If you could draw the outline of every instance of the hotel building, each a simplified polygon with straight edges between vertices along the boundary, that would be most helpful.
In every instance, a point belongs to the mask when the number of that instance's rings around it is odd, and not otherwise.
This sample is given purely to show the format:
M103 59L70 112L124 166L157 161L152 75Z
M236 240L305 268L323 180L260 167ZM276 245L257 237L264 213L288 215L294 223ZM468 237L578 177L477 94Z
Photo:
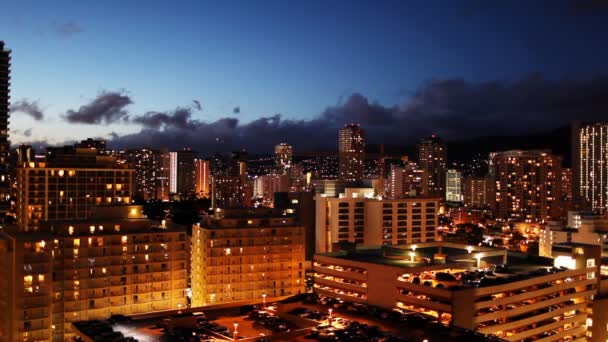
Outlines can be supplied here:
M41 222L53 220L83 219L88 217L93 207L101 205L112 205L130 203L132 196L134 170L121 166L116 165L114 157L102 155L94 148L80 148L67 146L62 148L48 149L46 162L31 162L20 165L17 170L17 224L20 229L26 231L37 230Z
M335 243L346 242L367 245L398 245L412 243L434 241L438 238L437 228L438 224L439 198L433 198L375 199L373 188L348 188L337 197L316 196L316 253L332 252Z
M265 298L289 296L304 292L305 252L304 246L305 238L304 226L297 225L293 216L272 215L272 209L217 210L215 215L207 218L193 226L191 252L192 307L235 302L253 302Z
M90 217L82 220L50 221L43 224L40 230L33 232L22 232L10 229L0 230L0 268L5 272L0 279L0 340L8 342L21 341L60 341L69 340L71 336L71 322L107 318L113 314L130 315L177 309L187 306L187 236L184 230L165 227L145 218L141 206L105 206L91 211Z
M293 147L286 143L281 143L275 146L275 153L276 163L278 167L281 175L286 172L292 167L293 163Z
M464 206L476 208L490 208L494 207L495 191L494 181L488 177L478 177L468 176L463 178L463 198Z
M497 336L507 341L606 341L606 316L603 310L596 310L600 296L599 247L586 245L566 245L556 247L557 259L533 258L521 254L509 253L503 250L441 242L375 249L347 251L316 255L314 261L315 292L321 295L342 299L347 302L369 304L389 309L402 309L408 311L416 311L428 316L434 317L442 323Z

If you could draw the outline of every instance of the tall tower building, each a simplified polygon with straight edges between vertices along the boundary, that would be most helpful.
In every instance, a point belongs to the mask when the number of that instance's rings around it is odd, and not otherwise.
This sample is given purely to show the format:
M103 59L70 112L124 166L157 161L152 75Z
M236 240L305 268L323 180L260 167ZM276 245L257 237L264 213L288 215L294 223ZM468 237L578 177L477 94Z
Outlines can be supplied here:
M169 171L170 177L169 175L170 193L185 195L195 191L195 159L198 153L189 149L183 149L185 150L174 152L169 152L169 158L170 162Z
M574 145L578 148L573 154L573 185L574 191L573 195L586 201L593 211L604 213L608 210L608 123L593 123L579 125L574 131L575 138Z
M8 139L9 135L8 125L9 121L9 101L10 69L11 63L10 50L6 50L4 46L4 42L0 40L0 211L5 211L8 207L10 192L10 184L8 170L8 162L10 151L10 143Z
M428 183L428 195L432 197L438 197L443 198L445 194L445 188L447 165L447 149L445 143L440 138L435 135L422 139L418 146L419 167L427 171Z
M536 222L559 218L561 214L561 157L553 155L546 151L530 150L532 151L512 150L514 151L496 152L490 154L490 173L496 181L496 218L509 219L530 222Z
M352 182L361 181L364 175L365 163L365 137L363 129L357 124L348 124L339 130L339 179L343 181Z
M135 196L145 200L156 199L163 200L167 198L158 197L161 188L166 187L166 180L163 163L164 155L163 151L152 149L132 149L125 152L125 157L130 167L135 169L134 190Z
M463 202L462 189L462 174L458 171L453 169L449 169L446 174L446 201L451 202Z
M478 177L468 176L463 178L463 182L462 186L463 190L463 202L466 207L479 208L492 208L494 204L495 193L494 188L494 183L491 177Z
M275 156L277 165L282 173L287 172L291 168L293 161L292 162L293 156L293 150L292 146L286 143L281 143L275 146Z
M195 159L195 182L196 192L197 196L204 197L210 197L210 188L211 184L210 173L210 161L203 159Z

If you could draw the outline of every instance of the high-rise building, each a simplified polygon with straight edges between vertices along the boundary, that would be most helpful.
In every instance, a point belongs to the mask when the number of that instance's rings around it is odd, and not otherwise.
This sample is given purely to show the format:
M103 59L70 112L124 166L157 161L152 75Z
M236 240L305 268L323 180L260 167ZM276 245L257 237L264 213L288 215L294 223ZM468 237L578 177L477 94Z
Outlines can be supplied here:
M495 194L494 187L494 181L489 177L481 177L467 176L463 178L463 202L466 207L481 208L493 208Z
M17 149L17 165L19 165L30 162L35 161L35 153L31 145L27 145L21 144Z
M285 192L289 191L289 179L287 175L263 175L257 177L254 179L253 194L255 197L262 198L264 202L272 203L274 199L274 192Z
M343 181L352 182L362 181L365 168L365 135L363 129L357 124L348 124L339 130L339 179Z
M163 193L163 188L168 187L166 174L168 170L165 169L164 160L166 151L151 149L133 149L125 151L125 158L130 167L135 170L134 185L134 195L144 200L157 199L162 200L169 199L158 195Z
M244 302L269 298L295 295L304 292L305 255L304 244L305 239L304 227L296 223L293 216L274 215L270 209L219 210L213 216L193 226L192 233L191 279L192 287L192 307L235 302Z
M276 162L280 172L281 173L287 172L293 164L293 150L292 146L286 143L281 143L275 146L275 154Z
M451 169L446 172L446 192L445 197L447 202L463 202L462 187L462 173L456 170Z
M115 157L100 155L96 149L86 148L67 147L48 149L46 162L31 162L20 166L17 170L17 224L22 231L37 230L42 221L55 220L82 219L87 218L93 208L102 205L112 205L130 203L133 195L133 169L128 169L124 164L119 166L115 164Z
M574 144L577 150L573 151L573 185L574 189L573 194L587 202L592 210L600 212L608 212L608 123L592 123L579 125L573 132Z
M509 219L518 221L537 222L561 217L561 157L551 154L547 151L531 150L527 151L515 150L502 152L495 152L490 154L490 175L496 180L496 217L505 220Z
M212 177L211 196L211 206L215 209L220 208L225 209L230 208L241 207L243 202L243 190L240 177L227 175L217 175Z
M210 161L205 159L195 159L195 184L196 192L197 196L202 197L210 197L211 179L210 165Z
M417 147L418 149L418 163L419 167L427 172L428 182L428 196L443 198L445 194L445 186L447 166L447 148L445 144L440 138L435 135L421 140Z
M428 192L428 182L427 171L419 168L415 162L406 162L406 165L403 167L392 165L391 166L388 189L388 194L391 198L412 197L419 197L426 196Z
M371 246L386 245L398 245L411 243L435 241L437 237L437 231L439 207L439 198L433 198L375 199L373 188L347 188L344 193L336 197L317 195L315 199L316 205L316 253L332 251L336 243L347 242Z
M4 42L0 40L0 211L6 211L9 205L10 189L9 170L8 165L10 150L9 133L9 129L10 83L11 51L5 49Z
M131 315L186 308L188 301L186 296L188 255L188 239L184 229L168 227L146 219L140 206L116 206L112 207L99 207L83 220L46 221L38 232L22 232L8 229L0 230L0 266L3 275L0 279L0 339L4 342L29 341L71 341L73 336L72 322L85 320L106 319L113 314Z
M195 190L195 159L198 153L189 149L185 149L181 151L169 152L169 191L174 194L185 195L192 194Z

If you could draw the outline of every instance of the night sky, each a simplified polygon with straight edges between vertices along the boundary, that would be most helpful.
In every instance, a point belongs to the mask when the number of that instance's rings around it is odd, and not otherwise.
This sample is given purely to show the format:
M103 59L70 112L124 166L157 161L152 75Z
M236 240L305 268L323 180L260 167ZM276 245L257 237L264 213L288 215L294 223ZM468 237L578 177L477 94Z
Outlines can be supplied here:
M242 148L255 152L271 152L271 146L282 141L293 144L296 150L334 149L337 144L337 128L352 121L363 124L370 143L407 144L433 132L453 141L485 135L517 135L551 129L575 120L608 120L608 8L599 1L446 1L323 1L164 1L8 1L0 5L0 37L12 51L12 99L11 137L12 143L57 144L92 137L107 138L111 147L192 147L204 154Z

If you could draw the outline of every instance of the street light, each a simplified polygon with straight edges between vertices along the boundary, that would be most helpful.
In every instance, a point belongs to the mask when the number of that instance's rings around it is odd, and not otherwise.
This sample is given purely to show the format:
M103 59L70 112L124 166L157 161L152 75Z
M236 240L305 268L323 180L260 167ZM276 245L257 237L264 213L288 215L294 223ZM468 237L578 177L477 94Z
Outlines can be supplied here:
M472 246L469 245L467 248L467 250L469 254L472 253L472 248L473 250Z
M234 341L238 341L238 333L237 329L238 327L238 323L234 323L234 330L233 337Z
M267 296L264 292L262 295L263 303L263 307L266 307L266 296Z
M329 315L330 319L332 317L332 313L333 309L331 308L328 309Z
M239 324L238 323L234 323L234 332L236 335L238 327Z

